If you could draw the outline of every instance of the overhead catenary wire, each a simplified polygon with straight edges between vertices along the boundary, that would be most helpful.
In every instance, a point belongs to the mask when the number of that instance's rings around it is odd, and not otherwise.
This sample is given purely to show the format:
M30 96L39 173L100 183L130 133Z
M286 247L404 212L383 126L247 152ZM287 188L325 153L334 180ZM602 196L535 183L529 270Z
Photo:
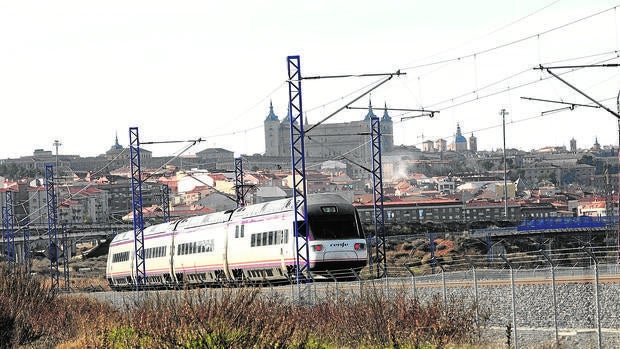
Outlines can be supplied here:
M499 27L493 30L492 31L474 39L468 40L454 47L447 49L441 51L421 59L417 60L418 61L432 58L438 56L442 54L456 49L478 40L492 35L505 29L513 25L533 16L554 5L561 0L556 0L540 8L517 19Z
M191 144L190 144L181 150L174 156L169 160L163 164L153 172L141 181L145 182L150 178L155 175L173 161L179 157L198 143L204 141L202 140L204 139L200 138L196 140L184 141L185 142L191 142ZM178 141L174 141L177 142L178 144Z
M581 22L616 9L619 5L615 5L615 6L587 15L552 28L535 34L530 35L495 46L468 54L423 64L400 68L400 70L411 70L445 63L450 62L454 62L488 53L535 38L539 37L564 28Z
M317 123L313 125L306 130L305 131L306 133L310 132L310 131L323 123L338 113L343 110L348 106L362 98L371 92L378 88L392 79L394 75L391 75L381 80L376 84L372 87L353 99L324 118Z
M483 99L511 91L520 88L538 83L542 81L548 80L552 78L551 76L547 76L542 78L542 80L538 79L529 81L513 86L509 86L501 90L489 93L465 100L461 102L456 103L445 106L440 105L453 100L443 100L436 103L430 104L427 108L431 109L432 108L441 110L445 110L454 108L477 101ZM563 75L568 74L584 68L575 68L568 71L556 75ZM613 60L618 58L617 56L615 57L600 61L597 63L601 63ZM469 95L472 93L468 93L464 95Z
M499 80L494 81L478 88L474 91L470 91L457 96L451 97L434 103L428 106L428 108L432 108L444 103L447 103L467 96L473 94L478 94L482 91L506 81L510 80L518 76L529 72L532 68L527 68L523 70L512 74ZM255 130L262 128L263 124L257 124L254 126L226 132L208 135L207 137L212 138L224 137ZM376 83L373 82L342 96L336 98L320 105L305 110L305 113L311 112L342 100L342 99ZM614 53L618 57L618 52L614 50L582 56L547 62L542 63L545 64L553 64L563 62L595 57ZM524 84L514 87L505 89L492 94L482 95L478 95L477 97L447 108L450 108L466 104L481 99L496 95L504 92L508 92L512 89L523 87L533 84L534 82L528 84ZM361 76L365 74L349 74L348 76ZM549 77L541 77L540 81L549 79ZM267 97L261 99L263 102Z

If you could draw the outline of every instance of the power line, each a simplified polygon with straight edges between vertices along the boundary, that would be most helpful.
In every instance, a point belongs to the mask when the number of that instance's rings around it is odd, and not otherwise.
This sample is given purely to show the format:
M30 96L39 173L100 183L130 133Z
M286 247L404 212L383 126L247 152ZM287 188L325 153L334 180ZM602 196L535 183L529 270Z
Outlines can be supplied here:
M620 4L612 7L577 19L544 31L505 43L469 54L457 57L437 61L408 67L401 68L401 70L409 70L431 66L445 63L458 61L484 54L506 47L517 44L530 39L539 37L548 34L552 32L572 25L616 9Z
M477 38L466 41L462 43L455 47L441 51L435 54L431 55L419 60L427 59L438 56L442 54L456 49L464 46L470 43L489 36L505 29L521 21L539 13L555 4L561 0L556 0L551 3L535 11L513 21Z
M475 101L493 96L527 86L535 84L542 81L550 79L552 77L549 76L526 82L516 85L512 87L509 86L502 90L489 93L485 95L479 96L457 103L449 105L445 107L439 107L439 105L444 103L447 101L452 101L452 99L440 101L440 102L429 105L428 108L433 108L441 110L451 109L462 105L470 103ZM576 68L558 75L562 75L574 72L579 70L583 68ZM606 62L618 58L618 56L598 62L601 63ZM468 93L467 95L472 94ZM458 99L458 97L454 99Z
M17 221L19 228L15 231L17 232L21 231L23 228L20 223L30 219L33 215L37 214L44 209L44 206L40 206L38 209L33 212L29 212L27 216ZM123 149L122 151L118 153L115 157L106 163L103 167L93 173L96 174L101 172L109 166L119 158L127 149ZM73 196L78 194L89 188L89 187L93 185L92 183L88 183L87 185L82 188L77 192L72 194L66 199L57 206L59 206L66 202L66 200L70 200ZM37 219L41 218L44 215L38 215Z
M374 90L378 88L392 79L393 75L389 75L380 81L375 85L371 88L367 90L363 93L356 97L346 104L322 119L317 123L308 128L305 132L307 133L332 117L353 103L362 98ZM401 75L400 71L397 71L394 75Z

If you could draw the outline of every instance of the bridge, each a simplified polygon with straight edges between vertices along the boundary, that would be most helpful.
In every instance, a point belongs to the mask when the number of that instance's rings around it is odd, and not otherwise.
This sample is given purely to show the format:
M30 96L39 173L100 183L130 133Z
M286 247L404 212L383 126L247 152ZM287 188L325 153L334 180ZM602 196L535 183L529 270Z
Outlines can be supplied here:
M64 228L66 232L67 242L70 249L66 251L68 256L76 255L76 244L81 241L86 240L94 241L95 246L98 246L102 239L111 240L115 234L133 229L133 226L129 224L83 224L79 225L73 225ZM28 232L31 249L35 246L48 245L48 225L29 225L27 228L23 227L14 228L15 254L16 262L21 263L24 259L24 252L23 248L24 242L24 232ZM6 233L2 232L2 247L0 254L6 256ZM57 227L57 233L58 243L62 245L62 238L63 236L62 227Z
M63 228L66 229L67 238L73 241L77 241L89 238L109 238L120 232L128 231L133 229L132 224L82 224L80 225L73 225ZM48 238L48 225L28 225L29 239L30 241L43 240ZM24 233L26 228L15 228L15 242L23 242L24 238ZM57 227L57 234L59 238L62 236L62 227Z
M503 227L479 229L474 229L469 232L469 236L474 238L497 237L503 237L526 236L542 234L563 234L583 232L600 232L612 230L617 228L618 220L618 216L598 217L587 217L582 217L543 218L523 221L520 225L511 227Z

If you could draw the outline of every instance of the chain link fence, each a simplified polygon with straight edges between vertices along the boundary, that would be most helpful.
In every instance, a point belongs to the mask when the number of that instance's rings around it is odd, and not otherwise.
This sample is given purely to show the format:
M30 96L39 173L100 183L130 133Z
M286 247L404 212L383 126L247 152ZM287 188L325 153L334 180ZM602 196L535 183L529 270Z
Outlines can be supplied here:
M326 299L333 301L353 295L363 296L368 290L379 290L389 297L405 295L425 303L438 296L447 306L455 302L463 305L477 304L477 317L484 330L482 332L488 341L506 343L507 336L513 348L530 347L546 343L558 343L567 347L620 348L620 267L617 246L599 248L587 247L496 255L456 256L431 259L423 261L408 261L399 265L388 265L386 278L372 279L366 270L353 279L351 270L332 271L315 278L310 288L310 295L299 296L297 284L252 283L246 286L259 287L262 294L269 297L277 296L295 303L301 299L307 303L316 303ZM135 305L141 297L175 291L149 291L140 293L130 292L94 292L93 296L123 307ZM198 291L216 294L228 291L222 287L207 287ZM346 275L349 281L334 281L342 280Z

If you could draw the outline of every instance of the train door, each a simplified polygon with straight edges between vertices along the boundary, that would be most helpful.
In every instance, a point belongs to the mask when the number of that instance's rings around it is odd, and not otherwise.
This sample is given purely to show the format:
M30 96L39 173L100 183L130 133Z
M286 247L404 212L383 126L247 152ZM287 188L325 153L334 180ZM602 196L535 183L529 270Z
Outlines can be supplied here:
M224 270L225 275L228 280L232 280L233 278L232 274L229 269L228 262L228 254L229 238L230 236L229 231L235 227L235 224L233 224L227 223L226 225L225 223L224 236L224 246L222 254L222 263Z
M287 271L287 259L291 256L293 248L290 242L293 239L289 239L289 229L284 228L288 225L286 220L282 225L283 230L279 230L280 246L281 246L280 251L280 256L281 260L282 270L285 274Z
M131 285L136 285L136 276L137 267L136 262L137 264L135 249L132 244L132 247L129 252L129 261L130 271L129 275L131 275L126 278L132 282L128 283Z
M172 228L172 232L170 240L170 249L169 260L170 266L169 271L170 269L170 275L164 275L164 279L166 283L168 283L172 286L180 286L183 282L182 278L182 274L177 275L174 262L176 257L177 249L177 243L176 238L178 233L178 229L179 225L188 219L184 219L176 222Z
M175 252L176 254L175 247L176 225L178 225L178 221L177 224L173 227L170 240L170 244L169 248L170 252L168 257L169 269L169 273L163 274L163 280L166 285L172 285L177 284L178 286L178 281L175 274L174 264Z

